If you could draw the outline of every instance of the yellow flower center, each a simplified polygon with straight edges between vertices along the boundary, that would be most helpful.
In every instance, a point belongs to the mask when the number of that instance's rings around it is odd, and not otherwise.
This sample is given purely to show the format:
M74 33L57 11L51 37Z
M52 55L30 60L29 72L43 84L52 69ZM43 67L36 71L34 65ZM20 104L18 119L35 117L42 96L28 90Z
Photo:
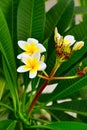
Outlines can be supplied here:
M39 47L38 47L36 43L33 42L29 44L25 44L24 48L26 52L25 53L30 55L31 57L34 53L39 52L41 51Z
M70 41L66 39L65 38L63 43L65 46L69 45L70 47Z
M24 67L25 71L27 69L29 69L31 73L33 73L37 71L40 67L39 61L38 58L31 58L33 59L29 59L26 61L26 65Z

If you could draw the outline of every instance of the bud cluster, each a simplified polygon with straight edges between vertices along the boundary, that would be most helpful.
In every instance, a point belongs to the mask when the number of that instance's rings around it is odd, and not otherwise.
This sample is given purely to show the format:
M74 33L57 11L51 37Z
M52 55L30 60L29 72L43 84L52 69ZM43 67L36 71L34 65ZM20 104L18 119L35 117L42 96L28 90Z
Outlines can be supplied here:
M64 61L65 60L69 59L69 58L73 52L74 51L80 50L84 45L84 42L82 41L76 42L75 38L73 37L75 36L69 35L68 35L63 38L63 36L61 36L58 32L57 28L55 28L55 33L54 38L56 50L56 54L60 59Z

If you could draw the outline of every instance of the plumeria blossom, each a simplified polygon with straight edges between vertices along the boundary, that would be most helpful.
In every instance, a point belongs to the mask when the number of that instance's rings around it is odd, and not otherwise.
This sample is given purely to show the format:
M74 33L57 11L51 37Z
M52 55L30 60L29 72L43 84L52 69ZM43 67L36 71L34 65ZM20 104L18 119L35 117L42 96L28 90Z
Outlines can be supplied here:
M74 44L76 40L75 41L74 36L70 35L68 35L64 37L64 42L63 43L66 47L66 45L70 45L70 46Z
M35 78L37 74L37 71L41 71L45 70L46 66L46 64L42 61L40 59L40 53L36 53L32 56L26 55L27 54L22 55L22 62L25 64L21 66L17 69L17 72L21 72L20 73L29 71L29 78Z
M44 46L38 42L39 41L33 38L28 38L27 41L18 41L18 44L21 49L25 51L24 52L18 55L17 58L20 59L21 59L23 54L28 54L30 56L34 55L34 54L39 52L40 53L47 51L46 50Z

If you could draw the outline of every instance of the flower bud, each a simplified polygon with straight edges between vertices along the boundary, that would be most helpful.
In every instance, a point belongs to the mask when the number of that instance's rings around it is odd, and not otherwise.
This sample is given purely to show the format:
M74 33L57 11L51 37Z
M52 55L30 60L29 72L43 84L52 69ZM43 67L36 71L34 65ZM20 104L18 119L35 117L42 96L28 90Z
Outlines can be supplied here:
M82 62L80 62L79 64L80 68L82 66Z
M61 36L58 32L58 30L56 26L55 28L55 32L54 39L55 43L58 43L61 37Z
M83 70L84 74L86 74L87 72L87 68L86 66Z
M83 41L79 41L78 43L77 41L73 47L73 51L75 51L79 50L84 46L84 42Z
M41 61L44 62L45 60L45 56L43 54L41 57Z

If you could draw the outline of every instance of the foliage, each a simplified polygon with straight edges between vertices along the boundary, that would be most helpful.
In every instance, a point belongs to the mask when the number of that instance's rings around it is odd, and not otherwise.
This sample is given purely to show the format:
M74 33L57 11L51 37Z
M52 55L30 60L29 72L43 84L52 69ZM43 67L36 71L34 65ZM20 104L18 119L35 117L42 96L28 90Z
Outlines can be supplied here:
M51 7L47 12L45 6L46 2L51 1L49 0L0 0L0 121L0 130L22 130L33 129L37 130L41 129L44 130L48 129L57 130L87 130L87 93L87 75L81 75L84 69L87 64L87 24L86 19L87 21L87 1L85 0L84 1L78 0L80 5L76 7L74 1L75 0L58 0L55 5ZM18 66L22 64L17 58L17 56L21 51L18 46L18 41L21 40L27 41L28 38L32 38L37 39L48 51L41 53L45 55L45 62L47 66L46 71L39 74L34 79L30 79L27 72L19 74L17 71ZM59 60L56 54L59 50L58 42L55 40L54 36L57 32L54 33L55 27L57 27L60 34L64 37L67 35L73 35L77 41L84 41L84 45L82 49L73 53L69 58L70 59L66 61L59 61ZM58 67L55 72L55 76L52 81L48 82L49 76L47 75L51 75L52 68ZM47 92L42 93L45 87L50 90L50 85L53 84L57 84L53 91ZM76 17L78 13L82 16L82 20L76 25ZM76 76L78 67L82 71ZM73 114L68 114L73 112L77 115L74 118ZM57 48L55 48L55 42L57 42ZM63 76L63 80L57 79ZM81 66L80 61L84 64ZM71 78L74 74L74 79ZM51 101L51 105L47 105L50 103ZM73 50L73 47L70 48ZM62 63L60 66L60 62ZM57 77L55 81L55 77ZM46 85L50 84L46 87L46 86Z

